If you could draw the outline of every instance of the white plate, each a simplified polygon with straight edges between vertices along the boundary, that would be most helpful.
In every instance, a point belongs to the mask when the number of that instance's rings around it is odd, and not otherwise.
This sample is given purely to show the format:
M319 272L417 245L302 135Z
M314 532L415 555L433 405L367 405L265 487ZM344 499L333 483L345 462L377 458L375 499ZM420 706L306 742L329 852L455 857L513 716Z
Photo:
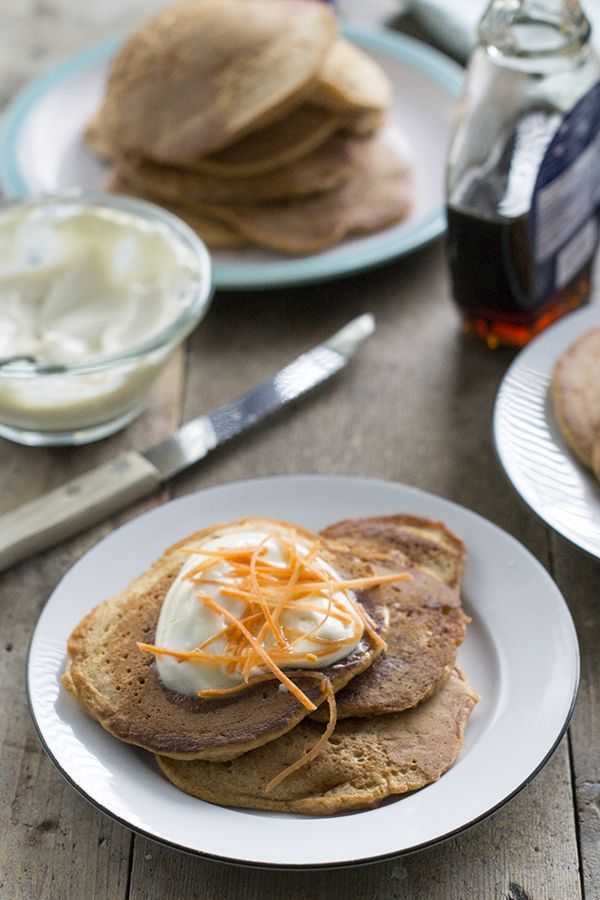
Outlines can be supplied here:
M439 52L411 38L386 30L354 26L344 28L344 33L373 56L389 74L394 87L394 99L389 114L388 136L391 142L405 146L404 134L408 135L415 170L416 194L415 207L406 221L372 235L350 239L329 250L303 258L291 258L258 248L212 252L216 287L243 289L321 281L376 265L409 252L440 235L445 228L443 184L446 152L454 106L462 81L462 69ZM8 108L0 145L0 184L10 198L38 192L52 192L75 186L98 190L104 181L104 167L86 148L81 138L85 124L100 104L109 63L120 42L114 40L98 44L65 61L28 86Z
M369 479L298 476L245 481L211 488L165 504L132 521L100 542L69 571L46 605L33 636L27 668L31 713L45 748L68 780L97 807L136 831L178 848L218 859L261 866L312 867L344 865L397 855L438 842L488 815L526 784L547 760L565 730L572 711L578 682L578 645L572 620L559 590L541 565L513 538L476 514L445 500L407 486ZM344 517L407 512L443 520L465 540L470 553L464 583L465 609L473 617L458 660L482 696L468 724L464 747L457 762L437 783L373 810L327 818L220 808L181 793L158 772L151 755L116 740L87 716L58 685L64 667L66 637L84 614L101 600L115 593L148 566L168 544L216 520L225 521L252 514L284 518L315 530Z
M600 324L600 303L595 303L562 319L540 335L518 355L507 372L499 390L494 412L494 440L500 460L510 481L530 508L555 530L581 548L600 558L600 485L594 477L577 459L567 445L554 415L550 389L553 367L559 356L585 331Z

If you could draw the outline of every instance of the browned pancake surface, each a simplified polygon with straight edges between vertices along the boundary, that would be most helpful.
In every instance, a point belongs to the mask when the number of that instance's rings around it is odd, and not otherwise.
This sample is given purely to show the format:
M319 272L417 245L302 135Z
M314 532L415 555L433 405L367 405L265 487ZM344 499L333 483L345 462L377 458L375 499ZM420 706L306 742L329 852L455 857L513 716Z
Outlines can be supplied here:
M154 752L178 758L229 759L276 738L295 726L309 712L290 693L279 691L279 682L265 682L226 699L208 701L179 695L166 690L159 680L152 657L138 650L136 642L152 643L162 603L185 558L178 552L180 548L218 534L231 526L216 526L188 537L171 548L145 573L114 598L101 604L86 616L74 630L68 642L69 664L63 684L99 723L116 737ZM370 665L380 650L364 637L354 652L344 660L321 671L336 691ZM363 575L367 567L347 553L330 552L325 545L321 555L345 575ZM287 671L296 683L317 705L324 700L323 685L301 672ZM364 591L361 600L381 631L385 630L386 612ZM255 524L261 520L247 519L235 525ZM297 533L309 534L295 527Z
M283 4L275 0L187 0L163 10L139 28L122 47L113 62L100 115L103 132L116 146L166 163L211 153L286 113L311 89L326 53L336 37L336 24L331 10L324 5L302 0Z
M348 121L348 117L308 104L304 104L288 112L284 117L244 137L230 146L213 155L183 160L182 165L194 171L229 178L248 177L271 172L285 165L291 165L320 146Z
M570 346L566 352L561 355L554 368L552 380L552 395L556 417L563 433L572 450L587 467L595 469L597 476L600 469L600 369L600 327L595 327L584 334Z
M104 188L107 192L121 194L151 201L157 203L168 211L180 218L211 248L238 248L247 245L247 239L240 235L230 226L226 223L189 210L175 203L149 196L148 192L129 183L116 166L111 166L105 181Z
M291 165L287 165L268 173L251 176L231 178L173 167L163 166L144 159L123 157L116 161L116 170L135 189L152 197L191 209L199 203L244 202L259 202L293 198L319 193L336 187L348 179L353 173L355 141L345 135L334 135L319 147Z
M314 745L323 727L306 720L278 740L227 763L215 763L200 761L180 761L157 756L158 765L169 780L181 790L207 801L221 805L320 815L327 815L372 807L387 797L418 789L438 779L454 762L460 750L468 717L478 697L464 675L455 669L443 686L426 702L404 713L367 719L348 719L338 724L334 733L317 758L270 791L265 788L270 780Z
M460 583L466 555L464 544L441 523L419 517L397 516L347 520L330 526L322 532L328 543L361 559L378 574L406 567L412 575L412 581L380 586L373 592L379 602L389 608L390 620L386 650L373 665L337 694L338 717L379 715L403 710L416 705L431 695L448 676L454 664L457 648L464 638L467 620L461 608ZM312 718L323 719L319 709Z
M353 176L338 188L310 197L270 204L207 204L198 209L206 215L226 222L250 240L260 245L292 254L304 254L318 252L336 244L346 236L377 231L402 219L408 214L412 201L412 180L410 167L405 159L382 138L375 137L361 141L357 151Z
M392 92L391 84L386 74L374 60L358 47L340 37L329 49L322 64L310 101L336 111L384 110L391 104Z

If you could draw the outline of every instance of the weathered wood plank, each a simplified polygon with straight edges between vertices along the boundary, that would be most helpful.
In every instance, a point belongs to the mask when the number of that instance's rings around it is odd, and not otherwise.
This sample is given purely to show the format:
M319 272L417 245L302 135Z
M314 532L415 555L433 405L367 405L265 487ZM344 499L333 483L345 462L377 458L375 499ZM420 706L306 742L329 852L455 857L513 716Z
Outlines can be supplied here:
M204 325L192 338L183 416L187 419L231 398L365 309L374 309L379 329L347 371L304 402L176 479L176 495L211 484L255 475L313 472L370 475L411 483L454 499L494 520L520 538L547 565L547 532L509 489L495 459L490 432L492 401L511 354L492 354L460 338L453 308L443 300L445 285L439 246L405 261L342 283L264 295L218 298ZM335 900L352 894L379 898L410 897L437 900L474 897L544 900L580 897L576 840L568 754L564 743L546 770L507 808L453 841L410 858L344 873L258 873L197 860L136 840L130 900L201 896L206 898L288 896L293 900L319 894Z
M132 835L89 806L62 778L39 745L27 709L24 678L26 653L34 623L52 588L75 560L117 523L137 514L160 498L153 497L131 509L114 521L105 523L57 549L16 567L3 576L0 591L0 675L3 687L0 697L0 897L10 900L40 898L51 900L80 900L84 898L125 898ZM1 458L18 462L0 469L0 493L4 508L10 508L30 493L32 483L36 494L101 461L111 458L118 449L134 446L141 447L170 433L179 424L183 353L178 353L164 374L146 413L123 434L90 447L67 450L38 450L25 453L29 458L28 471L22 466L23 449L0 441Z
M585 896L589 898L600 897L600 660L598 652L600 644L600 562L574 547L558 536L553 535L553 565L556 578L568 602L575 620L581 649L581 681L578 701L570 731L575 782L575 795L581 847L583 881Z
M456 318L447 300L439 247L397 264L347 281L297 291L220 297L192 344L184 418L206 410L246 388L365 308L373 308L379 319L379 331L350 369L293 412L288 412L177 480L177 493L236 478L297 471L375 475L413 483L468 505L510 530L547 564L545 531L509 490L491 452L491 401L511 355L490 353L456 338ZM563 900L580 897L567 753L564 743L546 770L505 809L457 839L413 857L343 873L303 874L262 873L205 863L137 839L131 887L131 899L291 897L371 897L381 900L398 897ZM60 777L37 745L25 705L23 676L25 651L36 616L50 590L73 561L113 525L109 523L3 577L0 607L0 671L3 687L0 709L0 897L5 898L124 898L130 835L89 807ZM83 5L75 0L21 0L3 21L4 46L0 67L0 107L26 81L72 51L123 29L167 2L148 0L142 5L115 0ZM598 846L598 748L597 667L593 660L598 642L597 616L591 602L597 583L597 564L557 549L557 574L575 612L584 653L580 703L572 730L587 897L600 896ZM63 451L27 450L0 441L0 512L28 499L130 446L140 449L169 432L178 419L179 369L175 382L168 380L151 412L123 434L92 447ZM379 0L367 16L393 15L402 5ZM367 17L360 3L342 3L342 13ZM121 518L137 514L141 504Z

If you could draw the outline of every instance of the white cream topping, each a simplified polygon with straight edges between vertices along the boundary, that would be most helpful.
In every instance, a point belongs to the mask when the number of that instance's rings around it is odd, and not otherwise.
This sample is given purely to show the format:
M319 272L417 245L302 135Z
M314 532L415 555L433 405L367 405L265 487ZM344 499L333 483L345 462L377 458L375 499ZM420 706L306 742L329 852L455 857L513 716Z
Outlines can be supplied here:
M236 586L240 581L227 573L228 565L220 561L202 573L202 580L193 584L183 578L190 570L208 558L202 551L241 547L255 547L267 538L265 559L285 567L287 559L282 545L265 531L231 531L200 545L197 552L187 559L165 597L158 621L154 643L161 648L186 652L191 651L229 624L225 617L207 608L197 596L198 590L212 597L218 604L239 618L247 608L243 601L224 596L218 585L207 584L206 580L220 580ZM355 649L363 632L363 625L344 592L340 591L333 595L352 618L352 622L345 622L333 616L326 617L328 602L326 598L315 593L303 598L302 603L317 606L319 611L287 609L281 615L281 625L306 633L320 625L314 634L318 637L337 642L358 633L354 643L342 644L317 661L290 661L288 668L321 669L346 657ZM228 671L226 665L217 665L203 661L181 661L166 655L157 655L156 664L160 678L165 686L178 693L194 695L200 690L232 687L242 682L241 673ZM299 641L293 652L301 653L322 652L324 646L306 638ZM341 576L317 555L310 563L332 579L341 580ZM217 654L225 653L227 640L223 637L211 643L207 650ZM296 539L297 552L302 556L309 554L310 546ZM268 670L256 666L250 674L255 675Z
M0 358L29 355L42 364L81 364L128 351L160 333L179 316L183 296L196 268L192 252L162 225L121 210L74 204L8 210L0 215ZM87 427L124 415L141 402L168 356L169 344L153 352L93 373L72 373L25 377L11 376L10 369L3 369L0 384L0 421L20 428L61 431Z
M20 354L33 356L45 363L70 364L91 361L96 358L121 352L141 343L163 330L178 314L180 303L178 295L182 276L188 274L189 260L183 248L159 225L121 211L81 206L60 217L29 208L5 213L0 219L0 358Z

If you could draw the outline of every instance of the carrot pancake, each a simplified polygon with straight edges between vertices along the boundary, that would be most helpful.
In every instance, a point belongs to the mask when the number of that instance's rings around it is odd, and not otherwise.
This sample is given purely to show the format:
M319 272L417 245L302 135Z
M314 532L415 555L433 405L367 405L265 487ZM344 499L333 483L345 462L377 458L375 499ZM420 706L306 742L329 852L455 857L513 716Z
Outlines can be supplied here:
M246 177L227 178L173 166L164 166L145 159L129 157L118 158L115 162L114 171L139 192L153 198L191 209L198 203L247 202L259 202L293 198L320 193L335 188L347 180L353 173L356 144L350 137L339 134L333 137L292 165L286 165L270 172Z
M169 212L179 217L211 248L237 248L246 246L248 242L246 238L239 234L225 222L212 219L207 216L197 213L171 202L148 196L147 192L143 191L129 183L114 165L109 171L105 181L104 189L109 192L150 200L158 203Z
M353 176L339 187L321 194L296 200L257 204L207 204L198 207L198 211L212 218L224 221L249 240L257 244L291 254L316 253L336 244L347 236L378 231L403 219L411 208L413 187L410 167L405 159L380 136L360 141L357 147Z
M326 53L337 35L334 15L326 5L303 0L283 4L274 0L188 0L163 10L140 27L125 43L113 61L100 114L101 129L109 141L123 149L163 162L173 163L214 152L274 120L298 104L313 86Z
M600 327L595 327L580 336L559 358L554 368L551 386L555 415L566 440L573 451L585 466L592 469L600 480Z
M352 43L340 38L333 45L327 53L318 76L317 82L310 99L314 103L339 112L376 110L385 111L391 103L392 93L391 84L386 74L374 60Z
M159 768L176 787L196 797L219 805L319 815L327 815L372 807L388 797L416 790L437 780L454 763L462 745L466 724L478 697L463 673L456 668L445 683L429 700L403 713L366 719L348 719L339 723L317 758L278 784L274 784L283 767L292 764L314 745L319 733L319 726L307 720L279 739L230 762L180 761L157 755Z
M187 158L181 162L181 167L208 175L234 179L262 175L293 164L318 148L334 134L344 128L358 128L361 135L377 128L379 124L372 114L344 115L306 103L288 113L281 119L249 134L223 150L208 156Z
M434 693L450 674L455 662L457 647L463 642L468 621L461 608L460 586L466 555L464 543L440 522L412 516L394 516L347 520L331 525L322 532L329 545L359 558L378 574L405 568L413 576L409 581L386 584L374 589L372 594L389 610L390 620L386 650L371 667L355 679L336 695L338 719L353 716L370 716L402 711L421 702ZM321 720L323 715L319 709L312 717Z
M364 623L364 633L349 655L319 669L285 669L286 683L277 678L252 684L244 690L210 699L167 690L159 677L153 649L162 603L180 573L188 548L197 548L212 539L223 539L228 533L263 528L266 532L318 544L318 556L345 578L372 578L370 568L346 551L329 550L327 543L303 529L270 520L251 518L224 526L215 526L190 536L167 550L153 566L115 597L99 605L75 628L68 642L69 663L63 683L89 713L114 736L159 754L182 759L230 759L281 736L373 662L383 649L382 637L387 625L387 611L372 599L371 590L362 591L361 605L355 608ZM289 589L304 593L303 583Z

